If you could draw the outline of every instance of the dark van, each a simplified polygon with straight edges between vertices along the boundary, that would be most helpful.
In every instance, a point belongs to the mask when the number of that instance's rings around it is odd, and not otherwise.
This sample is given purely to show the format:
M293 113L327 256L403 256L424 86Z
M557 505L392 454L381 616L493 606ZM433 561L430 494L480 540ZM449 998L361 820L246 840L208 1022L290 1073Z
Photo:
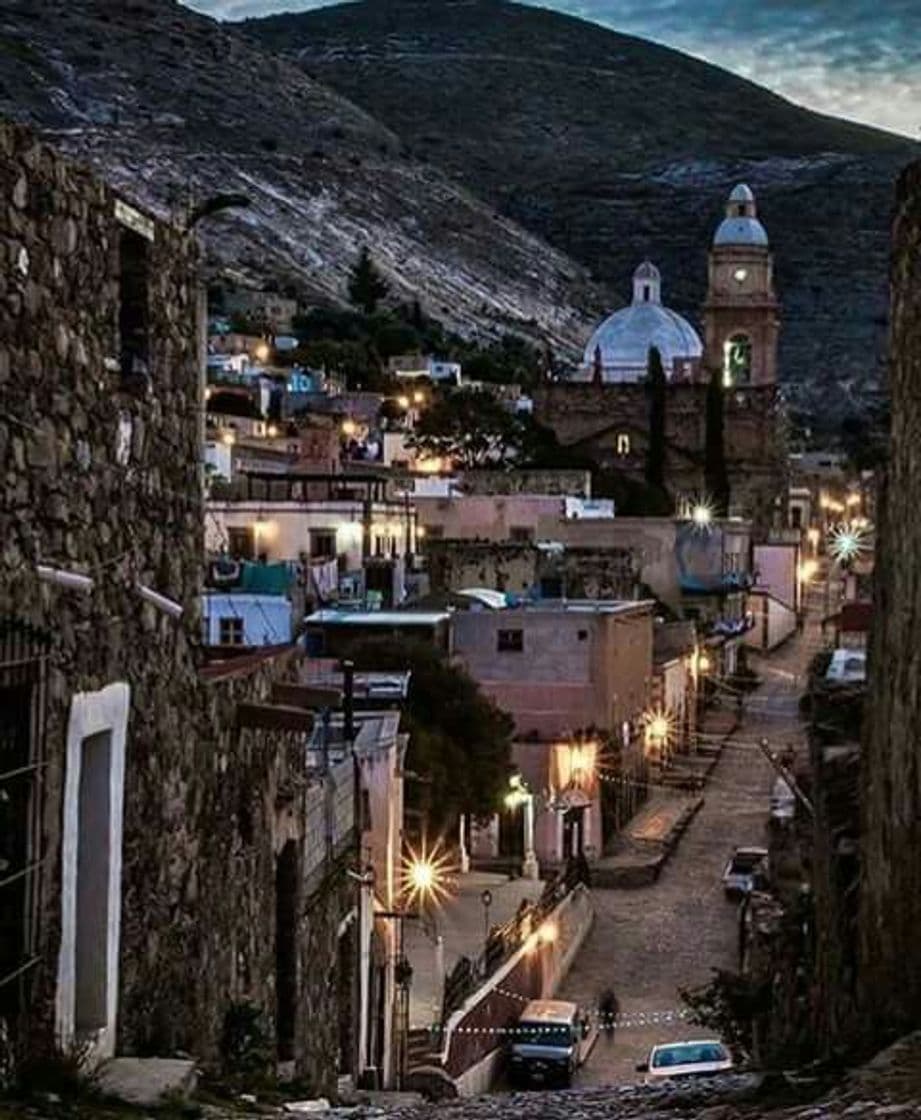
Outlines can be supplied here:
M578 1006L572 1002L553 1000L535 1000L527 1004L516 1027L512 1033L509 1060L510 1079L514 1084L549 1083L569 1086L576 1070L582 1062L583 1042L588 1037L588 1020L581 1015Z

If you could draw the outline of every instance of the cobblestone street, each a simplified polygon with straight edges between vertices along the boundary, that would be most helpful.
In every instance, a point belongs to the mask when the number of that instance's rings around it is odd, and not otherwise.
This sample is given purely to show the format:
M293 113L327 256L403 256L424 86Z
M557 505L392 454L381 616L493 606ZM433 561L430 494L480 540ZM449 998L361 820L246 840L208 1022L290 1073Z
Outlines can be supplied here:
M708 1031L687 1024L677 1013L683 1011L678 989L707 982L714 967L737 967L737 906L724 897L720 879L728 855L735 845L765 843L773 771L756 746L763 735L779 746L801 739L796 711L804 672L816 637L811 627L774 655L752 662L763 683L747 700L742 724L725 746L705 792L705 801L655 885L634 890L596 890L596 923L560 992L559 997L594 1006L602 989L613 986L626 1024L615 1032L613 1042L601 1034L577 1083L586 1086L636 1081L635 1066L656 1042L706 1035ZM641 1024L644 1016L656 1016L656 1022Z

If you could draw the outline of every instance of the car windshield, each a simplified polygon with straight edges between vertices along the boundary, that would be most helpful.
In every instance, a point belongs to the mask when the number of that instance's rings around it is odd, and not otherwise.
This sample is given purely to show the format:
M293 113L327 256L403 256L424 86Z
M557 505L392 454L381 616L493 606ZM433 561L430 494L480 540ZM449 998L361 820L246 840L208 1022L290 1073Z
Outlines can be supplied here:
M731 867L734 872L748 872L755 868L761 862L763 857L759 855L748 853L737 854L733 857Z
M552 1046L569 1046L572 1041L572 1032L570 1026L563 1024L532 1022L520 1022L514 1034L514 1041L518 1043Z
M679 1044L658 1049L653 1055L652 1068L656 1069L700 1063L720 1062L727 1060L728 1056L724 1048L721 1044L713 1042L695 1043Z

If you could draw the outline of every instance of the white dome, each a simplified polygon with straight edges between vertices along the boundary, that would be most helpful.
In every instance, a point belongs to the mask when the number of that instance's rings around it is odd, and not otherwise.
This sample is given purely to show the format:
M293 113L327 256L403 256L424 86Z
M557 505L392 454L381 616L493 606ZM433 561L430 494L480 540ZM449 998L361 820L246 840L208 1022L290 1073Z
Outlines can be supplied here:
M717 228L713 242L714 246L769 247L767 233L758 218L755 196L748 184L740 183L732 190L727 201L726 216Z
M757 218L739 217L727 217L721 222L716 231L713 242L715 246L731 245L769 247L768 237L763 225Z
M578 375L578 380L592 380L600 358L602 381L619 383L640 381L647 375L649 348L658 348L667 378L672 376L677 362L699 360L704 350L699 336L687 320L661 304L659 271L649 262L643 262L634 274L634 294L632 304L612 314L594 332L584 350L583 362Z
M729 202L746 202L755 203L755 198L754 193L747 184L739 183L732 191L729 196Z

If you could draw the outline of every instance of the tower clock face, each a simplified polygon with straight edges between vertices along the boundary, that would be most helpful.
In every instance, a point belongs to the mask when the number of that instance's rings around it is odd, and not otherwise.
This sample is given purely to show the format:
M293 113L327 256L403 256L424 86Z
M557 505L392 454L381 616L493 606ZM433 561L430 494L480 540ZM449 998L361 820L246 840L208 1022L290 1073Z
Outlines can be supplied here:
M744 283L748 274L746 268L738 268L734 271L733 276L734 280L740 285Z

